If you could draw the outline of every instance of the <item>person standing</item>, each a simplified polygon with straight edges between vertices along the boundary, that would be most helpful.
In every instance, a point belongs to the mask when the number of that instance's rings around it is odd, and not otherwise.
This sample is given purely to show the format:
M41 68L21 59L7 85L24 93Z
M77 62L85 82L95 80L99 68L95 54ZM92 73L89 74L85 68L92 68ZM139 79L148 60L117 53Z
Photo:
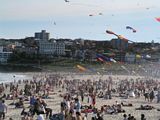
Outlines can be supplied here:
M0 118L6 119L5 118L5 113L7 113L7 105L6 105L4 100L3 99L0 103Z
M123 120L128 120L127 117L127 115L125 114L122 116L124 117Z
M81 103L77 97L75 100L75 108L76 112L81 112Z
M145 115L143 114L141 114L141 120L146 120Z
M158 91L157 98L157 103L159 103L160 101L160 91Z
M80 93L82 103L84 99L84 92L81 88Z
M154 91L152 90L149 95L150 99L150 102L152 102L154 98Z

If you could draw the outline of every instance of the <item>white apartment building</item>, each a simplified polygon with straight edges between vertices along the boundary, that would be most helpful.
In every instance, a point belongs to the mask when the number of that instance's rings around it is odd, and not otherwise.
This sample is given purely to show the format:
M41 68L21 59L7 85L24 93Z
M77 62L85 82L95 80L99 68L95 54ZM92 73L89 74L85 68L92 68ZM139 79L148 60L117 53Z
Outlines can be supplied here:
M51 41L52 42L46 41L44 41L40 40L39 43L39 53L43 55L65 55L65 44L64 43L60 43Z
M65 43L61 42L57 42L52 40L49 41L49 33L46 32L46 30L43 30L40 32L35 33L35 38L39 46L39 54L43 55L59 55L57 56L61 55L65 55ZM51 56L47 56L49 57Z
M0 63L7 63L7 62L10 57L12 53L13 52L4 52L3 50L3 46L0 46Z

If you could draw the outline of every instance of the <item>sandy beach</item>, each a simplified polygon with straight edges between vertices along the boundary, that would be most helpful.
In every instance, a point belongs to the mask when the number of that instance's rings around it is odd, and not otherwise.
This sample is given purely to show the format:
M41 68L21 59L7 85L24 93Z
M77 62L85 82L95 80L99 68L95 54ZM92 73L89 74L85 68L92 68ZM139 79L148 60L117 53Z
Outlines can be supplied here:
M116 100L119 103L124 102L131 103L134 105L131 107L123 107L124 111L125 110L125 114L130 114L134 116L137 120L141 120L140 119L141 114L145 114L147 120L159 120L160 118L159 110L158 112L157 109L160 108L160 104L158 103L157 102L156 98L151 102L145 101L143 96L138 97L140 98L130 97L127 99L119 97L117 97L117 93L114 94L112 94L112 99L107 99L107 100L103 98L98 98L96 95L96 103L95 107L99 109L104 105L111 105L116 104ZM50 99L44 99L47 104L53 111L53 113L59 113L60 111L60 106L61 102L63 99L64 98L60 97L60 94L64 94L66 91L65 89L59 88L53 88L55 89L51 92L50 93ZM63 79L73 80L75 79L80 81L82 80L86 81L89 80L96 81L100 79L104 80L109 78L109 76L110 75L87 75L79 74L81 75L75 74L67 74L59 73L64 77ZM8 107L8 111L6 115L6 120L10 118L10 117L14 119L12 120L21 120L21 116L20 114L22 110L22 108L15 108L15 106L13 105L8 105L14 101L12 100L6 100L6 103ZM147 79L141 76L137 76L113 75L111 76L113 81L113 82L117 83L121 81L122 80L129 79L127 80L136 79ZM124 113L112 114L112 115L103 113L103 116L104 120L123 120L123 115ZM134 110L139 107L141 106L139 105L149 105L155 107L155 109L149 110ZM87 105L87 95L86 97L85 95L84 100L82 103L83 105ZM25 101L24 104L27 110L28 109L29 103L29 101ZM89 113L88 116L88 120L91 120L91 118L93 115L93 113ZM24 83L20 83L22 84L19 84L19 88L24 88ZM5 90L5 93L9 93L9 89ZM44 76L47 74L45 73L40 76ZM35 114L34 119L36 119L36 115ZM18 99L15 100L18 101Z

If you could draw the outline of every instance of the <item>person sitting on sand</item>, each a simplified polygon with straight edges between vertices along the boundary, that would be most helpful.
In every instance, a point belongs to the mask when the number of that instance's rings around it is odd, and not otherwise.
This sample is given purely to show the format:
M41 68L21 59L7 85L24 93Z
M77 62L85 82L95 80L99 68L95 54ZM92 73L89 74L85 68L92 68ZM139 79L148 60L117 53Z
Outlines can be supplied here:
M52 115L52 109L48 107L47 106L46 102L44 100L40 99L40 102L44 107L46 115L46 117L47 119L49 115L50 118Z
M99 114L101 113L97 113L97 117L96 120L104 120L102 116Z
M100 91L100 93L98 95L99 98L103 98L104 96L102 91Z
M25 109L24 107L21 113L22 119L23 120L33 120L32 116L30 111L25 111Z
M81 113L80 112L76 112L76 120L83 120L82 117Z
M35 115L35 113L38 114L44 114L45 112L44 106L42 105L39 98L38 97L33 107L32 111L32 115Z
M15 103L15 108L23 108L24 104L24 102L22 98L21 97L17 103Z
M115 111L113 107L112 106L108 106L105 111L107 112L105 113L111 114L115 113Z
M133 106L131 103L125 104L122 102L121 103L122 106L131 107Z
M137 107L136 110L150 110L154 109L154 107L149 105L143 105L145 106L141 105L138 109Z

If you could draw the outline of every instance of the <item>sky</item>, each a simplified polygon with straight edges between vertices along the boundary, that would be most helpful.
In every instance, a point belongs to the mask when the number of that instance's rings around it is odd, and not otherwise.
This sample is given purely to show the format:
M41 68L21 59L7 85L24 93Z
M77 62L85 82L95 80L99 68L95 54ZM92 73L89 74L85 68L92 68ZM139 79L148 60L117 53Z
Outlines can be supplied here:
M69 0L69 2L65 2L64 0L0 0L0 38L23 38L33 36L35 32L39 32L42 30L47 30L50 34L50 38L68 38L73 39L80 38L94 40L110 40L116 36L106 34L105 30L110 30L120 35L122 35L126 38L135 42L150 42L153 40L156 42L160 42L160 22L156 21L154 17L160 17L160 0ZM125 26L131 26L138 31L134 34L131 30L127 30ZM99 15L100 12L103 15Z

